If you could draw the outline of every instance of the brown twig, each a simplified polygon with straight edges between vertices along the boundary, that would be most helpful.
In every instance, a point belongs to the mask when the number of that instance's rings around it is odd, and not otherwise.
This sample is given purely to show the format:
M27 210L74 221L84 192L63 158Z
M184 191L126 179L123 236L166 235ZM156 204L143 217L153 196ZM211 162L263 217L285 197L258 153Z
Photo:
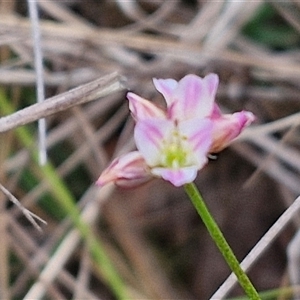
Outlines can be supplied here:
M43 102L32 105L7 116L0 118L0 132L5 132L12 129L35 121L39 119L70 108L74 106L95 100L101 97L103 97L115 92L123 90L125 87L123 83L124 79L117 73L112 73L106 76L105 76L61 94L50 98Z

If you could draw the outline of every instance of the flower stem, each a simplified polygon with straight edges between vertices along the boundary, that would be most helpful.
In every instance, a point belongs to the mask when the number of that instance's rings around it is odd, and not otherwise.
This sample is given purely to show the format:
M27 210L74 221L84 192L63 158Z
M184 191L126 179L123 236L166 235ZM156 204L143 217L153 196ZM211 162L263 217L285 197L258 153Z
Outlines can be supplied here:
M231 248L230 247L214 219L211 215L203 199L194 183L189 183L184 186L186 192L190 198L193 204L217 246L225 259L227 263L236 276L241 286L244 290L248 297L253 300L258 300L260 299L259 295L248 277L241 267Z

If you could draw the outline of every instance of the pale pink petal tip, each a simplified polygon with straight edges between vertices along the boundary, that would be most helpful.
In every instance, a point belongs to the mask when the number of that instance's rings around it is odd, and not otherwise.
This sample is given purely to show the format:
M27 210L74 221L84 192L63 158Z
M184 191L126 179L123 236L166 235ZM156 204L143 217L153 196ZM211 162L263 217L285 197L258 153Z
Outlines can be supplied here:
M206 82L209 93L211 96L215 97L217 90L219 82L219 78L217 74L212 73L205 76L203 80Z
M122 156L113 160L111 164L104 170L96 182L96 186L97 185L101 187L111 182L121 187L127 188L136 187L150 180L152 177L147 168L148 168L143 157L136 151L133 152L129 153Z
M184 76L178 83L178 87L176 89L174 98L176 99L175 107L172 112L173 119L184 120L196 118L203 118L210 117L212 113L214 105L215 97L217 91L218 83L218 76L215 74L210 74L203 78L197 76L192 74Z
M252 112L246 111L242 111L243 114L244 112L247 122L246 120L245 126L249 126L254 120L255 122L256 117L255 116Z
M153 78L153 82L156 89L158 91L162 94L168 104L170 104L172 101L173 94L178 84L178 83L176 80L172 79L159 79Z
M178 169L157 168L152 169L152 173L157 176L161 177L165 180L170 182L172 184L177 187L183 186L184 184L193 182L195 179L197 175L197 169L194 165L190 167L186 167Z
M219 152L225 148L248 126L255 120L255 116L250 112L246 111L242 111L233 114L223 115L218 118L213 119L213 142L210 151L211 153L215 153Z
M157 106L149 101L131 92L127 92L127 98L129 101L129 108L135 120L142 120L155 117L156 118L164 118L165 116L165 112Z

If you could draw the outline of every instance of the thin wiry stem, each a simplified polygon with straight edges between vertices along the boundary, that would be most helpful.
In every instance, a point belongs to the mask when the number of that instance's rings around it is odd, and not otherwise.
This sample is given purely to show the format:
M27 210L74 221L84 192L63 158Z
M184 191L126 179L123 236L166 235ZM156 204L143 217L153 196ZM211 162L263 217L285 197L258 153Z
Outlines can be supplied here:
M6 195L8 199L12 202L21 210L24 215L32 224L38 231L42 231L42 230L40 226L36 221L37 220L44 224L47 224L47 222L35 214L31 212L22 205L15 196L8 191L1 183L0 186L0 190Z

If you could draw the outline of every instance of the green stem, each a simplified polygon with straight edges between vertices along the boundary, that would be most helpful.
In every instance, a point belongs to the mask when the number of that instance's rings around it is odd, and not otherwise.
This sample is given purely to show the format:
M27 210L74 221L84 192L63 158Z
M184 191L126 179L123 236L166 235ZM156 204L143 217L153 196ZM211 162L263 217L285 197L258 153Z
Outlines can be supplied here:
M241 286L250 299L256 300L260 299L259 295L250 280L246 274L242 269L238 261L229 245L225 239L222 233L214 219L211 215L203 199L194 183L190 183L185 185L185 190L188 195L201 218L208 230L210 234L229 266L236 276Z

